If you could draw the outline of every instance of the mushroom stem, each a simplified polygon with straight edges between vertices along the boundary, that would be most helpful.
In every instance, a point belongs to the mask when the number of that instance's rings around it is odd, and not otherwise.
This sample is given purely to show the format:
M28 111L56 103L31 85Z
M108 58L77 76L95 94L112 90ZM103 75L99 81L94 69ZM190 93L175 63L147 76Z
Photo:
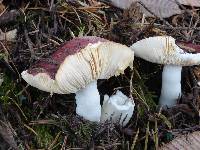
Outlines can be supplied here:
M90 121L99 122L100 122L101 110L100 100L100 96L97 87L97 81L94 81L89 84L83 89L77 92L75 97L77 106L76 109L76 113L81 116Z
M159 105L163 106L167 106L170 107L176 104L177 99L178 99L181 94L181 74L182 66L172 65L165 65L163 69L162 76L162 84L161 95L159 101Z
M132 116L134 110L134 106L135 106L134 102L120 91L117 91L115 95L113 95L110 97L107 95L104 96L104 100L102 108L101 117L101 122L105 122L106 120L110 120L114 123L120 122L119 123L120 125L125 126L128 122Z

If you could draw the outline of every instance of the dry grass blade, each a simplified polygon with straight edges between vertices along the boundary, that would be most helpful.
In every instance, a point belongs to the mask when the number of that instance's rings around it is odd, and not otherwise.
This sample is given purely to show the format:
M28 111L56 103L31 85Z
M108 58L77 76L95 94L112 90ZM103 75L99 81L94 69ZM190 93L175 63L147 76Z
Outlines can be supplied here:
M149 121L147 124L146 130L145 141L145 145L144 150L147 150L148 149L148 145L149 133L150 133L149 128Z
M136 144L136 142L138 138L139 130L140 132L139 127L137 131L137 132L134 138L133 142L131 146L131 150L134 150L134 148Z
M120 8L125 9L129 8L132 3L137 1L135 0L122 0L124 1L120 0L110 0L113 5Z
M54 149L53 148L56 144L57 143L59 138L61 134L61 132L59 132L56 136L52 143L51 144L48 148L48 150Z
M199 150L200 148L200 131L195 131L197 132L190 133L186 135L182 135L178 137L175 138L175 139L159 148L159 150L180 150L184 149L191 150Z

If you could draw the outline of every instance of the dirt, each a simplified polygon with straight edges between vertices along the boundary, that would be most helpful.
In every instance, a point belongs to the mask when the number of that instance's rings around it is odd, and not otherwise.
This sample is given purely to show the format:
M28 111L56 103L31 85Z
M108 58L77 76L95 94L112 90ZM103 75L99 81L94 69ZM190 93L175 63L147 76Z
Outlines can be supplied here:
M92 123L83 119L75 113L75 107L74 94L64 95L59 95L55 94L52 96L48 93L40 91L33 87L29 86L21 77L20 73L31 66L37 61L52 54L58 46L74 37L83 36L97 36L121 43L128 46L137 41L147 37L162 35L166 35L173 36L177 41L199 45L200 34L199 8L185 7L186 11L181 14L165 19L155 18L145 18L145 23L142 24L143 16L138 10L138 8L133 6L127 10L122 10L111 5L106 1L101 1L91 0L78 2L73 0L63 1L53 1L44 2L39 0L34 1L3 1L3 5L7 8L5 14L0 16L0 29L4 32L17 28L17 36L15 41L0 41L0 73L3 78L3 82L0 88L0 149L63 149L129 149L158 149L159 146L170 141L179 134L195 131L199 131L199 88L198 84L199 78L199 66L189 67L184 67L182 73L182 95L174 107L166 109L160 109L157 104L160 93L162 65L153 64L135 57L133 70L127 69L124 74L117 77L113 77L108 80L98 80L98 88L102 99L105 94L111 95L118 89L128 96L131 95L136 103L134 113L127 126L122 127L109 121L103 124ZM10 12L14 9L14 13Z

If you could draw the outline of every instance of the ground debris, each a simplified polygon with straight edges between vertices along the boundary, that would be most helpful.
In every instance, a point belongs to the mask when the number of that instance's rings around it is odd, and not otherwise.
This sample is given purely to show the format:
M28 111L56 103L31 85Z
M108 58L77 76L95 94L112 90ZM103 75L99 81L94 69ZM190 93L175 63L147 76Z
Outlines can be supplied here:
M16 137L16 134L10 123L10 122L7 121L2 111L2 107L0 105L0 136L5 140L3 141L5 142L1 141L2 142L1 145L5 145L4 144L4 142L6 143L8 144L10 148L12 148L16 150L18 149L17 144L14 138L15 135ZM0 147L1 149L1 146Z
M129 123L123 128L111 121L104 124L97 124L89 122L76 115L75 110L76 106L73 94L67 95L59 95L55 94L51 96L47 93L38 90L27 85L21 78L20 73L35 62L52 54L56 48L64 42L76 37L89 35L102 37L129 46L139 40L152 36L157 36L168 35L174 37L178 45L185 50L191 53L198 53L200 41L200 11L198 7L193 7L177 4L181 12L168 18L163 18L156 17L155 13L149 12L153 17L146 17L140 10L140 6L133 4L130 8L125 10L114 7L107 0L74 0L58 1L50 0L45 2L40 0L27 2L23 1L10 3L3 1L2 13L0 16L0 29L5 32L17 29L17 35L15 40L11 42L7 40L0 41L0 73L3 74L3 82L0 87L0 101L3 107L2 113L0 116L0 140L7 141L6 148L12 146L17 148L17 146L23 149L84 149L125 149L130 150L131 148L140 149L150 149L158 148L164 142L170 142L173 138L183 134L199 131L200 89L198 84L200 80L200 71L199 66L191 67L183 67L182 95L174 107L166 109L162 109L157 106L160 91L162 66L149 63L135 57L133 70L126 70L125 75L98 82L98 89L102 97L106 94L111 95L119 89L128 96L132 96L136 104L134 113Z
M174 139L170 142L166 144L165 144L158 149L161 150L171 150L184 149L188 149L199 150L200 148L200 131L195 131L197 132L194 132L182 135L179 135Z

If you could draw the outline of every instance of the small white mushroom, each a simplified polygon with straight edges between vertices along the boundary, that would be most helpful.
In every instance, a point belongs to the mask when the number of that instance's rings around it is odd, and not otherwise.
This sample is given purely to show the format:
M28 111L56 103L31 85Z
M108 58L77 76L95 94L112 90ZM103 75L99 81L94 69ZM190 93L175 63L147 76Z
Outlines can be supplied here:
M134 101L131 100L131 98L129 98L120 91L117 91L116 94L115 94L110 97L107 95L104 96L104 99L102 107L101 116L101 122L105 122L106 120L110 120L114 123L118 123L118 121L120 125L125 126L129 121L132 116L134 109L134 105L135 107Z
M186 66L199 65L200 63L200 53L194 54L184 52L183 50L178 47L175 43L175 39L169 36L157 36L141 40L133 44L131 47L135 54L135 56L142 58L147 61L160 64L164 64L164 68L162 74L162 84L161 95L159 100L159 104L162 106L168 105L166 106L170 107L176 104L176 101L181 94L181 74L182 66Z
M0 41L5 40L10 41L14 41L16 39L17 33L17 29L12 30L4 33L0 28Z
M35 64L27 70L22 72L22 77L26 82L35 87L41 90L49 92L52 94L54 93L63 94L76 93L76 102L77 106L76 110L78 114L88 120L100 122L101 111L100 98L99 93L97 89L97 79L107 79L114 75L118 75L124 71L128 66L132 66L134 55L133 51L128 47L124 45L106 40L102 38L91 36L86 37L79 37L67 42L48 58L40 60Z

